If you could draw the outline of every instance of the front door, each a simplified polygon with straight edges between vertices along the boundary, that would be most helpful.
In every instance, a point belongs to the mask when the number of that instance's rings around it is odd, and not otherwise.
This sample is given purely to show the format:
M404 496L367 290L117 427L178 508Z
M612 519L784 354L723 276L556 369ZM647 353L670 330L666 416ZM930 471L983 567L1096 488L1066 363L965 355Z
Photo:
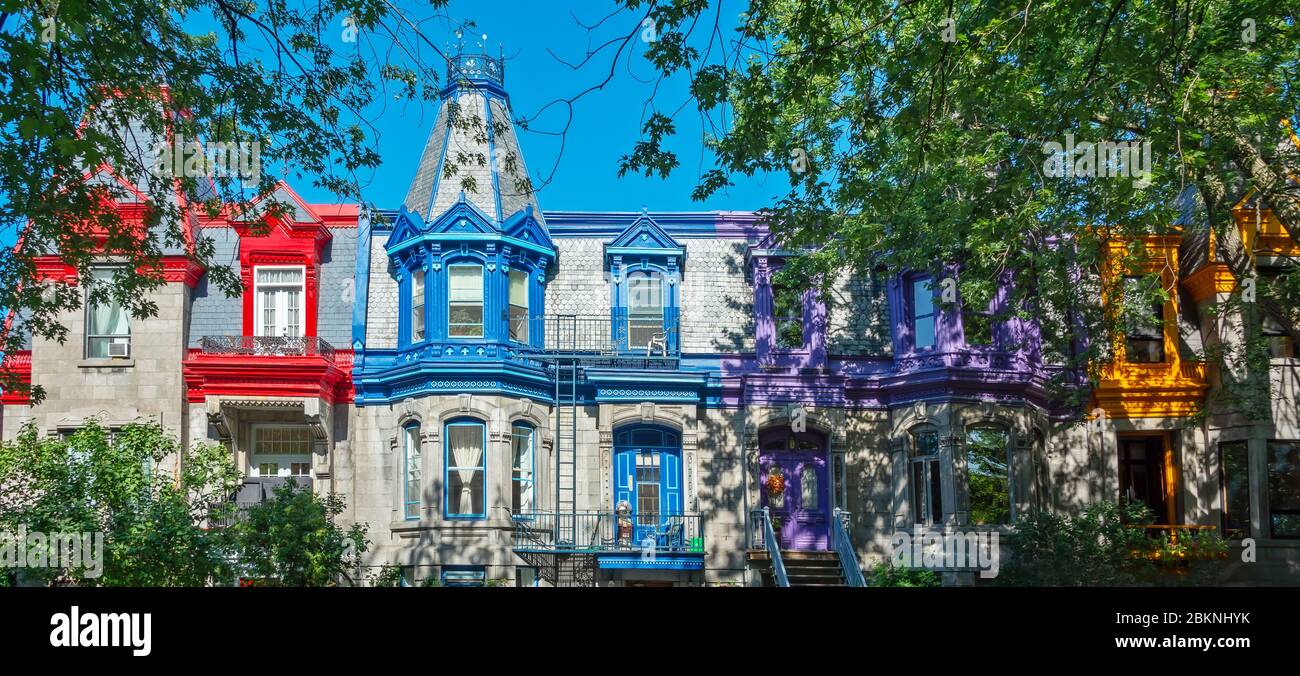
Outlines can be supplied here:
M781 549L794 550L824 550L828 549L830 520L827 464L824 439L815 434L784 432L764 436L760 458L760 479L761 505L769 509Z
M672 528L681 521L670 518L682 514L682 478L679 436L674 432L657 428L638 428L619 433L616 437L614 470L615 496L615 510L623 502L631 509L625 524L621 516L616 515L617 538L621 544L638 546L650 539L659 547L672 546L682 536Z

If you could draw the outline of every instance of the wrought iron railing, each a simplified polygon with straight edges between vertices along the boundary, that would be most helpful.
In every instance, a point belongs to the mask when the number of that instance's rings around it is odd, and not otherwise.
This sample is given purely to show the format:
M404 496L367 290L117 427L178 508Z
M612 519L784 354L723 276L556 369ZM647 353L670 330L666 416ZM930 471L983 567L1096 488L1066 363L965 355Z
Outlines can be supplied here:
M643 513L621 516L613 512L582 511L569 513L537 512L514 514L514 548L518 550L568 552L652 551L656 553L704 553L701 515Z
M209 528L226 528L246 519L249 509L256 505L274 498L275 490L291 481L309 491L313 489L313 481L312 477L293 476L289 477L251 477L245 478L230 500L212 506L207 520Z
M790 583L781 554L779 541L776 536L773 526L769 508L751 510L751 522L749 550L766 549L770 562L773 578L777 587L789 587Z
M836 508L832 522L832 536L834 549L840 561L842 573L846 584L851 587L863 587L867 586L861 567L851 541L849 534L850 513Z
M253 336L203 336L199 342L201 353L205 355L266 356L319 356L330 362L335 362L335 348L322 338L313 336L297 337Z
M499 59L479 54L461 54L448 59L448 82L460 79L486 79L499 84L503 84L504 78L503 62Z
M533 318L533 324L543 331L543 348L545 352L614 357L625 356L657 358L675 358L679 352L679 321L675 309L666 308L661 320L656 316L652 321L643 316L630 318L624 310L616 309L609 315L546 315Z

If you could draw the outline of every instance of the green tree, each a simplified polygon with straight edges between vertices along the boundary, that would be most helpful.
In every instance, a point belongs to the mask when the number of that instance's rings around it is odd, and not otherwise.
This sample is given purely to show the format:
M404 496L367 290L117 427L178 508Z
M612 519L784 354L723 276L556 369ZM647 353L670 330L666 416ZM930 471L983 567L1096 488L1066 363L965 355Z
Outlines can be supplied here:
M181 454L175 441L154 423L133 424L111 431L92 421L68 436L42 437L32 424L24 428L14 442L0 445L0 532L17 533L22 526L30 533L99 533L103 539L102 576L84 566L69 568L54 566L23 570L24 580L49 581L59 577L81 585L126 586L196 586L222 581L219 573L227 554L219 535L200 528L210 506L229 497L240 479L227 450L217 445L199 445ZM164 460L182 462L179 478L158 469Z
M680 164L671 146L677 114L706 115L714 166L704 168L694 196L701 199L757 174L785 174L791 184L766 212L784 248L804 252L782 270L786 280L828 284L841 272L927 270L938 276L957 266L961 301L968 308L985 308L1001 280L1014 273L1013 312L1040 320L1048 357L1080 370L1104 360L1129 315L1178 290L1145 284L1145 294L1125 298L1118 285L1099 286L1102 240L1118 236L1203 234L1175 223L1206 223L1217 239L1216 249L1239 283L1256 274L1229 209L1251 190L1294 237L1300 230L1300 194L1291 178L1300 174L1300 154L1290 129L1300 108L1300 27L1295 4L1263 0L1192 0L1183 3L1071 0L954 3L947 0L750 0L733 26L720 3L707 0L621 0L625 13L601 23L600 29L621 32L588 60L628 58L641 34L625 26L653 25L656 35L640 52L656 68L643 136L618 170L667 175ZM1266 282L1246 315L1245 339L1257 344L1265 317L1300 341L1300 274L1292 270ZM1047 170L1064 167L1056 148L1072 143L1133 143L1139 152L1120 163L1071 161L1071 167L1092 173L1054 176ZM655 105L684 80L694 105ZM1100 165L1136 171L1137 176L1100 176ZM1120 268L1145 253L1136 243L1123 253ZM1209 354L1224 364L1250 355ZM1079 351L1079 330L1094 338Z
M1214 584L1224 571L1220 560L1226 556L1227 546L1217 533L1210 532L1182 535L1176 540L1169 536L1153 537L1141 526L1152 523L1154 517L1145 505L1104 502L1090 505L1076 515L1066 516L1043 512L1028 513L1017 521L1014 533L1009 537L1010 561L1004 561L995 583L1010 586L1144 586L1156 584Z
M303 4L284 1L182 0L169 1L0 0L0 232L17 234L18 247L0 249L0 307L13 314L14 326L0 335L0 354L21 351L25 334L63 341L68 333L59 316L82 305L84 293L73 286L36 284L36 258L56 253L83 277L91 263L108 255L121 262L111 283L91 291L95 303L114 298L135 317L151 317L158 311L147 292L163 283L162 252L183 250L205 269L212 287L233 296L242 292L238 277L199 230L191 242L182 224L218 214L256 224L286 208L269 199L280 177L305 179L345 200L363 201L359 187L379 163L373 119L391 104L417 105L437 98L453 62L440 47L453 28L471 33L473 24L454 22L443 12L448 0L431 0L418 9L404 9L387 0L331 0ZM27 389L10 369L0 370L0 385L11 392ZM482 117L462 115L454 124L488 131ZM466 191L487 189L472 184L472 172L460 172ZM468 157L462 163L486 164L486 157ZM445 26L433 40L421 32ZM514 182L528 188L526 176Z
M334 522L345 509L344 499L336 494L319 496L290 482L275 489L273 499L252 506L227 532L237 559L237 572L240 577L276 586L332 586L343 580L359 582L361 557L368 547L365 524L354 524L345 530ZM380 575L391 580L391 575Z

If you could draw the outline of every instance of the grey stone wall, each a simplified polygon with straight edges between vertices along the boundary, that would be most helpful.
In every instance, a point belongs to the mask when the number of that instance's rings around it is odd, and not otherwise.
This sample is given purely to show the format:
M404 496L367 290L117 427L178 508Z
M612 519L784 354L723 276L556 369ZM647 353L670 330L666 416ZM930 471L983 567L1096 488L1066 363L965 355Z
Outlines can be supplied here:
M745 241L714 239L691 239L685 241L686 255L685 270L680 283L681 350L686 353L727 353L750 352L754 351L753 285L744 274Z
M883 280L874 280L870 277L852 276L846 273L837 278L827 300L828 309L827 344L829 354L848 356L886 356L892 352L891 327L886 293Z
M185 330L191 292L182 282L166 283L148 295L157 307L156 317L131 320L131 357L127 359L85 360L85 311L80 309L63 313L57 320L68 328L68 340L63 343L38 337L33 338L32 383L45 388L45 401L12 418L6 414L3 432L6 438L13 439L23 422L33 421L41 434L76 428L92 417L107 426L117 426L139 420L155 421L184 443L188 442L187 406L181 366L185 353Z
M555 315L579 315L608 317L610 312L611 293L609 276L604 266L604 241L599 239L560 239L555 241L558 263L548 276L545 292L546 314Z

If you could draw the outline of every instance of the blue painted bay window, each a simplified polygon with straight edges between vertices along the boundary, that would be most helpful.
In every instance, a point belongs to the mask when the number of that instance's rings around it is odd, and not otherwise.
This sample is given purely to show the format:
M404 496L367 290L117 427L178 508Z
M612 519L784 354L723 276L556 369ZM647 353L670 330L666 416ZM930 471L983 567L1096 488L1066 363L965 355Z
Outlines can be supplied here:
M648 215L643 214L606 246L606 260L612 280L611 315L612 338L620 350L645 354L675 354L679 349L679 274L685 253L684 249Z
M482 421L467 419L451 421L446 425L444 439L444 514L445 518L468 519L486 519L486 427Z

